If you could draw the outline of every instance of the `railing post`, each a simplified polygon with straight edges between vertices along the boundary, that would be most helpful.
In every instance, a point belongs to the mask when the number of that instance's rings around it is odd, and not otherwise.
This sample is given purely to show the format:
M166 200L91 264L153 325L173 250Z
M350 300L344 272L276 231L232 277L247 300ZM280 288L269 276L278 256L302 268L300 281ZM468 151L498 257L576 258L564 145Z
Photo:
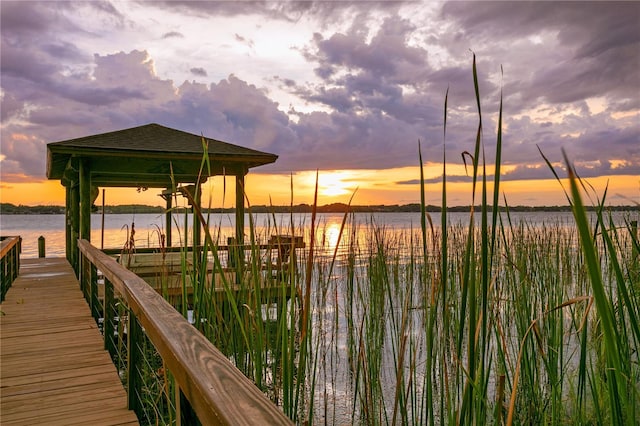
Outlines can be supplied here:
M84 254L81 250L79 250L78 259L77 257L79 263L78 267L79 281L81 290L86 301L89 302L88 293L88 287L86 282L87 276L86 268L86 264L89 263Z
M8 276L7 289L8 289L13 281L16 277L17 276L15 268L15 247L11 248L7 254L7 267L6 276Z
M19 253L17 247L17 245L14 245L10 252L11 274L11 282L12 282L18 277L19 267L18 268L19 260Z
M78 247L76 251L76 255L75 260L76 260L76 264L72 266L75 272L79 282L81 291L82 291L84 297L84 289L82 281L82 264L83 254L79 247Z
M201 423L198 418L190 403L178 385L176 385L179 394L178 399L176 406L177 415L180 419L181 425L197 426L201 426Z
M11 286L14 280L18 277L20 264L21 242L21 238L19 237L10 237L2 238L3 243L1 244L2 252L0 263L0 301L4 301L5 296L8 290Z
M97 321L101 314L100 310L100 306L98 290L98 278L97 269L95 265L91 262L89 262L90 274L90 282L89 280L90 288L90 306L93 318Z
M19 237L18 238L15 248L14 270L14 275L13 279L15 279L18 277L20 265L20 261L21 247L22 239L23 238Z
M9 270L10 282L12 283L15 279L17 276L16 259L17 253L16 255L15 245L10 251L8 257L9 255Z
M143 331L138 320L132 311L129 309L127 337L128 335L127 350L128 354L127 371L127 380L128 408L134 411L139 418L142 418L142 415L139 397L142 381L140 375L142 355L140 346L143 338Z
M7 278L7 256L0 258L0 302L4 301L5 295L8 289L9 285L9 281Z
M104 349L108 351L112 358L112 360L116 352L116 348L113 341L115 333L114 320L115 303L114 298L114 291L113 286L108 279L104 278L104 288L103 311L103 327Z

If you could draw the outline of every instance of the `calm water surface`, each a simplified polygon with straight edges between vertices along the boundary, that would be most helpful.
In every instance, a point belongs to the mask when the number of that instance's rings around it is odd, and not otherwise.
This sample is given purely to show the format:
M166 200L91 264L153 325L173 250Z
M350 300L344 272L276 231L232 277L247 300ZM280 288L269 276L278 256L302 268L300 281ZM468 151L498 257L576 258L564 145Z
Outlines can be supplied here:
M313 293L327 298L312 298L312 320L318 337L318 354L325 357L320 364L322 376L318 376L314 401L316 407L314 424L351 424L359 407L353 392L353 377L348 356L349 340L348 317L362 325L367 301L361 291L366 285L366 263L355 281L358 295L355 303L346 297L345 284L336 280L313 280L329 287L330 291L319 290ZM137 247L158 246L159 231L163 232L165 217L160 214L138 214L104 215L104 239L102 235L101 214L92 215L92 243L98 247L120 248L124 245L133 224L135 228L135 243ZM65 256L64 215L0 215L0 235L20 235L23 239L23 258L37 257L37 241L39 236L45 236L47 256ZM309 242L311 214L280 215L256 214L251 218L260 243L276 233L289 233L292 226L296 235L304 235L305 242ZM398 235L420 229L420 213L357 213L355 217L357 232L370 232L372 223ZM381 351L381 390L385 401L393 401L395 392L395 353L392 349L393 337L392 321L387 321L385 327L386 339ZM572 213L511 213L511 221L514 225L525 223L530 227L552 226L575 227ZM317 247L327 247L330 252L337 244L344 214L319 214L317 236L319 243ZM235 216L227 214L212 214L209 221L220 244L226 243L226 238L235 235ZM424 365L424 331L421 320L422 310L412 308L410 333L415 342L417 365ZM184 215L176 215L173 230L173 244L177 246L184 237ZM569 336L566 341L567 365L577 365L575 341ZM628 220L639 220L640 212L614 213L615 222L621 227ZM451 225L468 225L469 213L449 213L448 218ZM513 348L517 349L520 336L513 325L508 328L507 336L513 336ZM433 212L431 220L435 228L439 227L441 215ZM192 216L185 218L189 229L192 224ZM490 394L494 393L494 382L489 382ZM344 270L338 265L334 274L339 274ZM397 317L397 312L389 311L386 315ZM423 373L419 369L417 379L421 379ZM250 222L248 215L245 220L247 226ZM567 329L571 329L569 317Z
M130 230L134 226L136 247L159 247L159 231L164 232L165 219L163 214L108 214L104 216L104 234L102 230L102 215L93 213L91 239L94 246L108 248L121 248L127 240ZM0 215L0 235L7 236L20 235L23 239L22 258L35 258L38 253L38 237L45 236L47 257L64 256L65 246L64 215ZM272 234L290 232L292 222L297 235L303 234L307 242L311 220L311 214L275 214L275 222L272 214L253 214L253 220L258 240L266 240ZM356 223L365 226L372 223L390 230L403 231L420 228L420 213L356 213L355 218ZM568 212L536 212L534 213L511 213L511 219L514 224L524 221L533 226L539 226L543 224L562 224L573 227L573 215ZM225 244L227 237L235 236L235 219L233 214L210 214L210 223L215 230L213 234L220 244ZM339 213L318 214L318 237L337 240L344 215ZM173 218L173 245L179 245L184 238L185 230L184 226L185 216L176 214ZM448 213L450 224L468 224L469 213ZM638 221L639 212L627 213L615 213L616 221L623 225L625 217ZM441 218L439 213L430 213L434 227L439 227ZM187 220L187 233L190 239L190 230L193 220L190 214ZM248 214L245 219L245 224L249 224Z

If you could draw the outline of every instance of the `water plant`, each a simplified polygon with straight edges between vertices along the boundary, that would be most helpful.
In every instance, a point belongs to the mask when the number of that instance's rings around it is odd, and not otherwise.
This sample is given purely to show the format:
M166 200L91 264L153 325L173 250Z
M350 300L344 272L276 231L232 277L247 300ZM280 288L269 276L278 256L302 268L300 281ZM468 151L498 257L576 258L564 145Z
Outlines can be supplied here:
M447 157L443 157L442 209L439 222L424 210L426 187L419 144L421 210L418 229L397 231L372 216L366 219L347 211L334 230L313 211L307 223L295 223L293 213L281 224L274 213L259 227L249 205L248 240L222 244L220 227L201 211L194 197L194 227L203 224L202 247L188 250L186 228L181 234L184 248L181 252L182 298L177 308L273 400L294 422L337 424L499 424L632 423L640 417L640 354L638 236L630 214L621 218L606 211L606 194L595 202L596 212L590 215L582 201L584 194L594 195L587 182L578 177L569 160L565 159L568 175L567 199L573 208L575 223L553 222L541 224L513 221L506 198L500 198L500 164L502 160L502 94L498 110L493 174L487 173L480 91L474 55L472 70L478 118L474 147L461 155L472 179L472 206L466 223L453 223L447 209ZM292 258L285 264L272 257L286 244ZM297 252L294 240L278 237L286 234L304 237L306 249ZM443 145L446 145L448 90L444 102ZM210 165L203 160L202 173L209 173ZM564 182L555 169L550 168L562 186Z

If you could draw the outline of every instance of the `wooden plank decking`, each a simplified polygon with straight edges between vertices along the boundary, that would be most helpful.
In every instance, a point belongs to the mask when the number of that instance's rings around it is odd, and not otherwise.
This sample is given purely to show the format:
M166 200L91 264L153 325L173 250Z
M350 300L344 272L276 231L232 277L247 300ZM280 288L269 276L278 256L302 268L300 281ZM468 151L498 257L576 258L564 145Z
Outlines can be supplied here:
M20 274L7 294L6 300L0 305L0 408L0 422L3 426L16 425L138 425L136 415L127 409L127 396L109 356L104 349L100 333L80 290L78 282L68 262L62 258L21 260Z

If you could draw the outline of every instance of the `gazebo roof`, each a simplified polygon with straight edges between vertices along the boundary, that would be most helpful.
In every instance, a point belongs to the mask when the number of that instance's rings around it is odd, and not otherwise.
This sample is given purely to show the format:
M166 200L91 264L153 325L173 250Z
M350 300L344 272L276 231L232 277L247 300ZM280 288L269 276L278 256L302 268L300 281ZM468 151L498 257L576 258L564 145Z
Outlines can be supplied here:
M90 165L92 186L155 187L170 187L172 182L179 183L187 182L192 183L206 180L208 171L205 165L202 177L200 171L205 153L202 141L206 141L211 175L227 174L232 175L245 175L249 168L276 162L277 155L263 152L173 129L153 123L142 126L47 144L47 178L52 179L70 179L77 172L70 160L77 157L85 159Z

